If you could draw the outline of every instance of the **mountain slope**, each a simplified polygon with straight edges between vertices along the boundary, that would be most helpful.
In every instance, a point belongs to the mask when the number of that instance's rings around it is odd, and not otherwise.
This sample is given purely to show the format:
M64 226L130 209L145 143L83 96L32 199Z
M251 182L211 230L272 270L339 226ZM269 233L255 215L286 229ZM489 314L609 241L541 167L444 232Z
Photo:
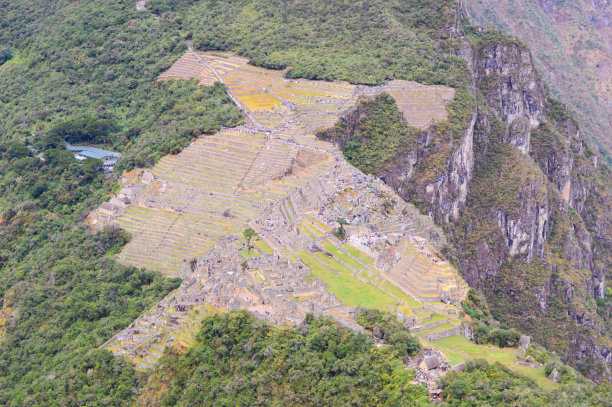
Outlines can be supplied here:
M573 361L590 377L608 376L611 344L609 322L610 302L606 295L605 279L611 263L611 215L607 209L612 205L609 169L588 146L575 122L558 103L547 98L547 92L539 80L526 47L495 32L473 31L461 52L472 70L472 84L478 104L470 125L461 138L440 137L442 125L404 138L404 144L368 168L360 160L381 144L372 141L377 137L376 127L371 126L373 110L366 101L332 130L322 133L321 137L335 141L354 164L379 175L405 198L417 203L445 229L456 249L455 255L470 286L484 291L494 315L498 320L531 334L540 342L563 354L566 360ZM389 103L378 99L375 103Z
M82 1L4 1L0 15L0 297L0 405L131 405L147 380L122 358L115 358L99 346L177 286L178 281L165 279L158 274L116 264L113 257L130 237L116 229L90 234L85 221L87 214L115 190L117 178L96 172L96 161L79 165L56 138L58 130L81 123L101 124L104 146L124 153L119 169L151 166L163 155L178 152L197 136L241 123L242 117L221 86L199 87L195 81L156 82L156 77L182 55L190 38L197 47L236 50L262 66L289 68L288 75L375 84L394 78L456 87L456 98L448 107L448 120L424 131L392 127L400 137L380 156L356 139L352 152L366 158L384 157L373 169L406 198L413 201L445 227L455 245L445 252L454 256L473 286L485 290L496 316L509 326L522 326L593 377L604 377L610 361L609 331L610 293L601 271L609 269L609 173L582 139L575 123L540 87L524 47L502 36L481 37L468 26L461 30L456 1L433 0L328 2L313 0L291 3L280 1L149 1L147 11L137 11L132 0ZM373 376L358 369L366 360L381 365L368 339L350 336L336 325L322 322L325 334L313 333L310 343L330 377L342 369L358 374L359 387L396 391L414 376L398 359L392 361L400 370ZM190 360L170 354L152 380L175 385L177 396L198 395L201 383L188 382L187 372L218 357L249 370L236 353L248 352L249 342L228 353L232 338L244 339L246 322L220 339L230 341L212 349L203 343ZM499 402L511 378L519 401L523 379L497 368L476 367L448 382L448 396L471 403L478 400ZM333 335L359 342L354 364L346 366L332 358L343 353ZM575 401L577 387L571 386L535 401L543 404L565 397ZM273 340L265 338L254 352L274 355ZM230 391L243 379L225 372ZM496 391L479 395L482 382L496 384ZM178 373L173 383L163 372L176 368ZM208 377L210 385L220 388L217 377ZM352 389L347 385L340 397L349 397ZM334 403L335 386L325 398ZM395 105L383 96L384 108ZM290 335L304 335L300 327ZM513 83L518 90L506 92ZM405 343L403 334L394 338Z
M554 97L565 102L589 136L604 148L606 158L609 162L612 144L612 6L609 1L601 0L590 1L530 0L506 1L478 0L462 0L465 11L476 24L497 27L505 32L516 36L529 45L534 57L540 75L544 78Z

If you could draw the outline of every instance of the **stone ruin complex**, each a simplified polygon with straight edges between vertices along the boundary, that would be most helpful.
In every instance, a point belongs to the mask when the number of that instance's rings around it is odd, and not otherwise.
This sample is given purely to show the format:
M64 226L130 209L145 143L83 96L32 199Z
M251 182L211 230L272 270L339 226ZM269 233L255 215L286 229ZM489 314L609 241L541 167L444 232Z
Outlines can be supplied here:
M152 366L169 344L190 345L201 321L209 313L245 309L274 325L296 325L309 313L324 314L356 330L363 330L354 322L356 310L328 280L315 277L315 271L367 289L384 300L385 306L425 339L448 336L463 330L458 305L468 288L454 268L437 253L445 242L442 232L413 206L403 201L380 180L365 175L348 163L334 145L315 139L314 132L332 125L362 97L386 91L393 94L410 124L423 127L446 116L445 106L455 93L451 88L425 86L397 80L380 87L353 86L348 84L285 79L283 73L249 66L245 59L227 55L188 52L161 79L198 77L204 85L223 81L230 95L245 112L247 124L197 139L179 155L163 157L151 170L136 170L121 177L124 186L119 195L92 213L90 222L96 227L113 224L125 228L134 236L119 256L121 262L184 278L179 288L104 345L114 353L125 355L142 369ZM241 233L249 226L259 235L254 242L247 242ZM421 107L434 97L438 107L424 114ZM340 217L346 221L344 241L337 228Z

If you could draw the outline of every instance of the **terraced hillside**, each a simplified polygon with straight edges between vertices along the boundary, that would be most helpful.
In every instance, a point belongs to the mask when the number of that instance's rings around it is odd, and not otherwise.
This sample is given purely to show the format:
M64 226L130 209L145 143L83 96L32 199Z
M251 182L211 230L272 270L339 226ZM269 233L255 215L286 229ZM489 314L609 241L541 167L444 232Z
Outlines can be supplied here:
M212 71L205 66L199 63L196 55L189 51L179 58L168 70L158 77L158 80L173 79L182 79L186 80L194 78L198 78L201 85L208 86L213 85L216 79Z
M437 121L447 119L446 105L454 98L455 93L454 89L443 86L427 86L413 82L400 80L396 80L391 82L385 87L385 91L394 97L399 108L403 113L410 125L422 129L432 124Z
M415 208L401 200L385 184L351 167L333 145L319 140L312 134L333 124L362 97L387 91L395 95L408 120L420 127L445 118L445 106L455 94L451 88L429 87L397 80L381 87L354 86L349 84L285 79L282 72L252 67L244 59L222 54L195 54L190 51L159 78L199 78L203 85L220 79L246 115L248 124L197 139L180 154L163 157L150 171L136 170L122 177L123 188L119 195L93 213L95 224L116 224L131 232L133 238L118 256L122 262L184 277L181 288L106 344L110 351L128 356L140 369L152 366L168 343L189 344L194 323L213 310L247 309L262 318L279 325L299 323L308 312L325 313L343 324L360 329L354 322L352 307L361 306L391 311L429 340L455 334L463 328L457 306L468 288L454 269L436 253L444 241L429 241L429 236L442 236L428 217L420 216ZM343 240L338 239L336 219L349 221ZM251 227L257 236L252 242L241 233Z
M203 85L210 85L221 78L232 93L245 107L253 112L259 124L263 125L265 129L273 130L287 137L294 136L301 131L285 126L294 124L311 133L334 124L340 113L349 108L360 95L372 95L384 92L391 94L396 100L400 109L411 126L424 128L437 121L447 119L446 105L454 98L455 90L444 86L427 86L414 82L402 80L393 80L382 86L376 87L357 86L346 83L300 80L289 80L284 77L284 71L274 71L248 65L247 59L224 53L198 53L194 51L189 51L158 79L185 79L198 78ZM218 73L219 77L215 76L214 71Z

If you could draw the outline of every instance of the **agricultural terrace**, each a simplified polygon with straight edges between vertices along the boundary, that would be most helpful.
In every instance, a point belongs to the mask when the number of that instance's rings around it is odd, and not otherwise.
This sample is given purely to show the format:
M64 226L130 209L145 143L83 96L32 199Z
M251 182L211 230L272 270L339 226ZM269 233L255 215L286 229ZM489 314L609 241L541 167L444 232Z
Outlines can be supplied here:
M227 53L197 53L190 51L174 63L170 69L159 77L159 79L183 79L198 78L201 84L209 85L218 80L213 73L213 69L219 74L231 93L248 109L253 112L259 123L267 129L292 136L279 127L297 125L300 129L292 129L293 136L299 136L300 130L308 134L333 125L341 114L351 107L360 95L373 95L386 92L393 96L409 125L422 129L447 117L446 105L454 98L455 89L443 86L428 86L413 82L401 80L393 80L382 86L377 87L357 86L346 83L287 79L284 75L284 71L273 71L248 65L247 60Z
M407 121L411 126L423 129L436 122L447 118L447 114L446 105L454 98L455 90L451 88L443 86L428 86L412 82L400 80L390 81L386 86L385 91L392 95Z
M355 329L360 329L351 318L350 307L361 306L394 312L424 339L449 336L461 329L460 311L449 302L458 302L465 293L465 282L423 241L434 225L384 185L349 165L335 146L317 139L314 133L333 124L363 96L392 92L410 124L422 127L445 117L445 105L453 98L453 89L396 81L380 87L355 86L350 84L286 79L283 73L250 66L245 59L222 53L197 53L189 51L160 76L159 80L196 78L205 86L220 80L245 114L247 124L196 139L179 154L165 156L151 170L136 170L121 177L123 188L118 196L93 213L93 225L115 224L131 232L132 238L119 255L119 261L185 278L179 290L106 344L114 353L127 355L140 369L152 366L169 342L185 346L192 341L196 323L211 310L246 309L278 325L298 323L309 311L318 310ZM347 218L351 223L345 240L337 239L337 218ZM248 244L241 236L248 226L258 233ZM399 258L390 263L378 258Z
M198 79L200 84L206 86L211 86L216 82L216 78L211 70L199 62L196 55L192 52L188 51L176 61L174 63L169 69L158 77L158 80L177 79L189 80L190 79Z

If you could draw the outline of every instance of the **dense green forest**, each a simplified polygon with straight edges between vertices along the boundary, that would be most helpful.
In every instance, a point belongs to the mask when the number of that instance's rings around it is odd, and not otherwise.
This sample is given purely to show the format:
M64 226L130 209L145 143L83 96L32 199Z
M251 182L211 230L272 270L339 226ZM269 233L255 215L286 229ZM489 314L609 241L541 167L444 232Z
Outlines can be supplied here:
M156 19L150 14L138 13L130 1L88 2L72 2L60 0L51 2L33 1L19 2L7 1L0 19L0 40L13 57L0 66L1 111L0 132L3 141L31 142L53 130L68 130L78 124L82 126L68 132L70 142L91 141L125 153L122 168L150 165L165 154L178 152L198 134L214 132L221 124L232 126L242 121L240 110L231 103L221 86L200 89L195 82L183 81L156 83L155 78L172 64L187 48L178 31L179 23L172 20ZM105 130L97 134L86 128L86 121L104 124Z
M326 405L409 405L428 400L425 388L409 383L415 373L405 368L402 356L408 356L401 343L377 348L368 334L356 334L348 328L340 328L330 320L308 317L302 327L279 329L273 328L243 311L224 315L216 315L206 319L193 347L184 354L169 352L161 359L159 367L151 376L141 395L143 403L186 406L201 405L230 406L277 405L311 406ZM411 355L418 349L412 349Z
M183 406L204 405L227 406L323 406L353 405L366 406L421 406L430 405L426 389L411 382L415 373L404 366L403 359L415 351L406 353L399 343L377 347L368 334L356 334L351 330L339 327L328 319L309 317L301 327L280 329L271 327L244 312L210 316L204 320L194 346L185 353L173 351L166 353L142 390L138 404L144 406ZM500 405L505 406L527 405L532 406L598 406L609 405L609 387L598 387L588 380L569 372L563 375L563 384L548 390L542 389L530 379L510 370L498 363L490 365L484 360L467 361L465 373L450 372L441 379L444 401L443 405L456 406ZM408 330L395 327L397 321L393 316L377 313L365 312L358 319L363 325L371 328L377 323L394 337ZM548 369L571 370L560 365L547 365Z
M452 372L441 379L440 384L443 389L444 405L453 406L552 406L603 406L610 405L610 388L603 386L599 387L584 379L572 380L561 386L550 390L544 390L540 388L531 380L505 367L498 362L491 365L486 360L467 360L465 373L459 374Z
M393 98L390 94L383 93L372 100L363 98L354 112L343 118L335 126L320 133L319 138L344 146L343 151L344 155L349 162L367 174L379 173L382 168L396 157L413 149L418 141L419 133L417 129L409 127ZM350 139L342 140L346 135L350 135Z
M456 2L452 0L412 0L332 1L310 0L297 2L250 0L223 2L211 0L179 2L175 1L153 0L148 5L149 9L163 16L180 19L184 35L192 37L194 47L199 49L224 50L229 49L249 57L254 64L274 69L289 67L288 77L333 80L346 80L354 83L379 84L388 79L400 78L424 82L445 84L458 87L466 81L463 61L449 52L456 44L452 37L456 23Z

